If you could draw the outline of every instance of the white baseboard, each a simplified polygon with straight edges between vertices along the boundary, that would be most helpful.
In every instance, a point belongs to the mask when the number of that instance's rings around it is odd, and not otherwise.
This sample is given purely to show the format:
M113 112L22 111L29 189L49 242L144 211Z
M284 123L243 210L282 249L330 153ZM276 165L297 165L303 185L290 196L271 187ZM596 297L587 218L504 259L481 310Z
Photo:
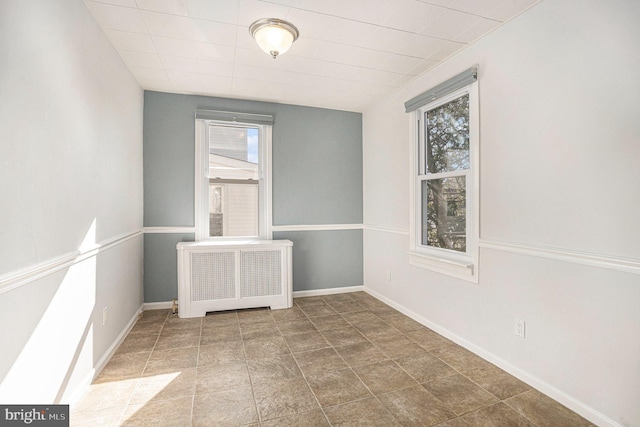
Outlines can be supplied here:
M348 287L344 287L321 289L315 290L297 291L293 291L293 298L301 297L318 296L335 294L356 292L365 291L364 286L352 286Z
M321 289L317 290L295 291L292 292L294 298L300 297L317 296L364 291L364 286L352 286L350 287L344 287ZM142 310L143 311L162 309L170 309L174 306L172 301L166 301L162 302L143 303Z
M544 381L498 357L492 353L472 343L443 327L427 319L407 308L393 301L373 290L365 287L364 291L432 330L458 344L477 355L495 365L570 409L595 424L601 427L624 427L575 398L561 391Z
M99 375L123 341L127 336L135 324L143 310L143 306L141 306L127 324L112 344L98 361L92 370L88 372L82 382L74 393L68 398L68 402L73 408L73 405L78 403L88 390L93 381Z
M142 307L142 311L154 310L163 309L171 309L173 306L173 301L163 301L165 302L160 302L144 303Z

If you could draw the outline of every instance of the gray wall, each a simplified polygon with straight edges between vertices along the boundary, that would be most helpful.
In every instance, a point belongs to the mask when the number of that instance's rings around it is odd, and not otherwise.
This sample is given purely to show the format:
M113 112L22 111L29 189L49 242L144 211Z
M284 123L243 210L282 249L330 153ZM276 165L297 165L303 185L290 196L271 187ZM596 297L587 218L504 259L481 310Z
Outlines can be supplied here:
M294 290L299 291L305 291L326 288L334 288L362 285L362 269L363 261L362 230L333 230L331 231L300 231L274 232L274 239L287 239L294 242L293 265Z
M177 243L182 242L194 241L195 233L170 233L166 234L146 234L144 238L144 275L145 281L144 298L145 302L169 301L173 299L177 299L177 270L176 247Z
M196 109L209 109L274 115L273 139L273 224L278 226L301 225L362 224L362 115L357 113L279 104L198 96L169 94L146 91L145 95L144 126L144 227L194 227L194 113ZM362 285L362 232L338 233L346 256L341 260L344 264L339 275L330 268L335 257L333 249L327 244L309 245L312 241L324 242L334 231L301 231L286 234L294 243L294 290L307 290ZM145 238L145 302L166 301L177 297L177 278L167 271L167 264L176 264L175 243L186 237L181 235L172 237L147 234ZM284 233L276 233L275 238L283 238ZM297 250L298 244L305 250Z

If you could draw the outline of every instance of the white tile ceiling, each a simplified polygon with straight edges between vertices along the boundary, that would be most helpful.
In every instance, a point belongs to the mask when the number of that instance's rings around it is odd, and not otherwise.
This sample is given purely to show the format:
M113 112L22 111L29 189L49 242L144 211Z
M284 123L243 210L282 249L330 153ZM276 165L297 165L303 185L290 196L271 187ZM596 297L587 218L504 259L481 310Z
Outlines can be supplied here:
M85 0L86 4L142 87L149 90L256 100L356 111L360 111L536 3L541 0L98 0ZM248 31L249 24L261 18L281 18L293 23L300 30L300 37L288 52L274 60L258 48Z

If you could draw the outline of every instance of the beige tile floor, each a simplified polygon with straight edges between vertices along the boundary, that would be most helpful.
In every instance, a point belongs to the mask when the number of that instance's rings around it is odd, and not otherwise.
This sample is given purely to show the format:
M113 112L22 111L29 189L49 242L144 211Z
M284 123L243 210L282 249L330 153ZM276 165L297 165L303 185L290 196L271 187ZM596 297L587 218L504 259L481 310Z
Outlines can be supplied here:
M72 407L71 420L72 426L358 426L428 426L451 427L474 426L592 426L588 421L491 364L363 292L315 297L297 298L292 309L272 311L266 309L218 313L195 319L181 319L166 310L146 311L81 401Z

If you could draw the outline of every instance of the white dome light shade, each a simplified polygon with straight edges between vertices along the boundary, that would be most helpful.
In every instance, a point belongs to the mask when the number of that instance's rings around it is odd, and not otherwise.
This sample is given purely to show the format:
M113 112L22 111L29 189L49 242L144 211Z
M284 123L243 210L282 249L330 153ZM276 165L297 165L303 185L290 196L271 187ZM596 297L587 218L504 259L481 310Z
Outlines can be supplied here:
M255 22L250 26L249 30L252 36L256 41L261 50L270 55L275 59L278 55L285 53L291 46L298 37L299 33L296 27L285 21L277 19L262 19Z

